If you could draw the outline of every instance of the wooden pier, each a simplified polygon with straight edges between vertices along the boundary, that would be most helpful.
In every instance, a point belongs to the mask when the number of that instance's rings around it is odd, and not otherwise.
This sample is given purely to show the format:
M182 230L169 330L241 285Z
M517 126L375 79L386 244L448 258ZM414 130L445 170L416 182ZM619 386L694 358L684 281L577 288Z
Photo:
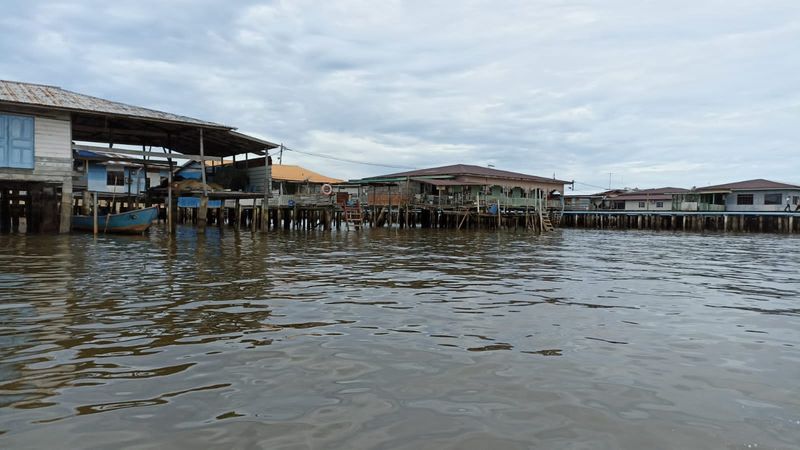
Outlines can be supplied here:
M601 229L627 229L682 231L755 232L800 233L800 213L794 212L692 212L670 211L618 211L564 211L560 226L567 227Z

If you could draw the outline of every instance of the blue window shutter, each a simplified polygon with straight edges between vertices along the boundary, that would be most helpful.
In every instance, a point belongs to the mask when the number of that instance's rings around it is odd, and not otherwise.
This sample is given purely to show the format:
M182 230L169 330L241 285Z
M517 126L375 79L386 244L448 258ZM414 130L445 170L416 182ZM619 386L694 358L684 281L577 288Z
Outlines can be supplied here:
M34 167L34 121L32 117L18 116L11 115L6 116L7 126L7 167L33 169Z
M0 114L0 167L8 167L8 146L7 123L7 116Z

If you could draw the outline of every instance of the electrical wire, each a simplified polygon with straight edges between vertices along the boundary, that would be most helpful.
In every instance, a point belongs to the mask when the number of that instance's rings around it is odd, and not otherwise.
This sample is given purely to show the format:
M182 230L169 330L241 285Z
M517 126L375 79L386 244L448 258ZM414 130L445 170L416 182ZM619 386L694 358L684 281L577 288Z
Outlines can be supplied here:
M604 190L608 190L608 187L599 186L581 182L577 181L574 181L575 184L579 184L585 186L599 189Z
M343 158L323 154L295 149L283 146L283 150L326 159L349 163L388 168L413 170L417 168L414 167L383 164L359 161ZM589 187L595 188L603 190L607 190L606 187L594 185L577 181L573 183Z
M298 153L312 156L327 159L343 162L355 164L359 164L371 166L380 167L399 169L404 169L411 170L416 169L415 167L392 165L359 161L343 158L312 152L294 149L284 146L282 150L288 151L292 151Z

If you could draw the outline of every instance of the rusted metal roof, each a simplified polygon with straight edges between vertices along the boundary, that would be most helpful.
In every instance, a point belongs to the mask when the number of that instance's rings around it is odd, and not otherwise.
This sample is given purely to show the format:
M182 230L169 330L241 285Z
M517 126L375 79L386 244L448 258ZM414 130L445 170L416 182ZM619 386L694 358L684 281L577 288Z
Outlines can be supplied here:
M207 127L232 129L232 127L184 116L108 100L70 91L55 86L0 80L0 102L39 106L64 110L116 115L128 117L143 118L175 123Z
M273 180L282 181L299 182L303 182L323 184L325 183L334 184L343 182L343 180L329 177L320 174L303 167L295 165L272 165L272 176Z
M800 189L800 186L763 179L752 179L754 180L749 180L724 184L702 187L695 190L699 192L723 191L744 190L759 190L788 189L795 190Z
M485 183L468 182L449 179L427 178L410 178L410 180L433 185L434 186L483 186Z
M690 192L686 189L673 187L664 187L660 188L638 190L626 192L612 197L615 200L643 201L650 200L671 200L673 194L681 194Z
M276 181L283 181L299 183L326 184L342 184L344 180L334 178L323 175L306 168L298 165L280 164L273 164L271 169L272 179ZM264 166L265 158L256 158L245 161L236 161L235 167L239 169L246 167L251 168ZM225 165L229 165L233 163L226 160Z
M265 150L278 147L274 143L238 132L232 127L184 116L126 104L77 93L54 86L0 80L0 107L13 107L25 110L32 109L43 109L69 112L71 117L72 135L73 141L96 142L142 146L163 147L182 154L199 154L200 133L203 132L204 151L206 156L224 157L244 153L264 154Z
M366 178L362 181L374 180L393 179L412 177L416 178L423 177L452 176L463 176L467 175L499 179L510 179L544 183L567 184L571 182L561 180L519 173L491 168L464 164L452 165L402 172Z

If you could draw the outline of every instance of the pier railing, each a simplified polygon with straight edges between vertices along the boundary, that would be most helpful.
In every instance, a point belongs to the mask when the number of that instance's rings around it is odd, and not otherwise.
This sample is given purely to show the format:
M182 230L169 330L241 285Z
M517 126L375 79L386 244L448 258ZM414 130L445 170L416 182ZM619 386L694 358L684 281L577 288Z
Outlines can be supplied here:
M482 195L478 197L471 195L455 194L443 195L409 194L402 192L395 192L391 193L369 193L358 199L362 204L386 206L402 206L409 205L413 206L456 207L475 207L479 203L483 207L500 203L501 208L534 208L541 202L534 197L526 198L489 195ZM545 201L547 209L562 209L561 199L550 199ZM351 202L356 197L351 196Z

